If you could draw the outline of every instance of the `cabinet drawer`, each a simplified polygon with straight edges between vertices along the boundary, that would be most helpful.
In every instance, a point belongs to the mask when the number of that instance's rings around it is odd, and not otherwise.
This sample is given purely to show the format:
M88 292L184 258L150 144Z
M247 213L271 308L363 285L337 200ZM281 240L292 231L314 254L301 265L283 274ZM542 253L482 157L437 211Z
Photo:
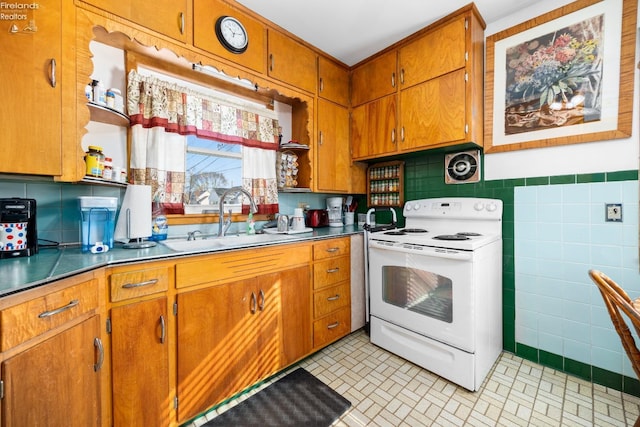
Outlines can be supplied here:
M314 349L325 345L342 337L349 333L350 329L350 307L346 307L314 322Z
M314 293L314 318L319 318L338 309L349 305L350 295L350 287L348 282L344 282L343 284L333 287L321 290Z
M112 302L122 301L123 300L152 294L168 290L169 276L169 268L165 267L154 268L117 273L113 273L110 277L110 297Z
M289 267L309 264L311 257L311 244L303 245L280 245L271 247L250 249L218 254L199 258L193 261L177 263L176 268L176 288L182 288L200 284L221 282L231 280L236 280L284 270Z
M340 257L342 258L331 259L315 263L313 268L314 274L314 289L318 289L339 283L340 282L349 280L350 276L350 257Z
M95 279L33 299L0 311L0 351L5 351L32 338L42 334L97 308L98 304L98 285Z
M348 255L350 251L350 238L337 238L318 242L313 245L313 260L319 260Z

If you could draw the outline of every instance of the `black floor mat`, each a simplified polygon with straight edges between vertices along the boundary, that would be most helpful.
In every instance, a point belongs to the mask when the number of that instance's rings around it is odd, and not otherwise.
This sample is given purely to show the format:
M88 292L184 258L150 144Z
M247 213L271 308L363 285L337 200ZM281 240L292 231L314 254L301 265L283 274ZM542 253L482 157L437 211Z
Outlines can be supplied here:
M206 423L202 427L234 426L243 427L258 426L262 427L269 426L277 427L292 426L317 427L328 427L336 420L350 407L351 403L304 369L298 368L239 404Z

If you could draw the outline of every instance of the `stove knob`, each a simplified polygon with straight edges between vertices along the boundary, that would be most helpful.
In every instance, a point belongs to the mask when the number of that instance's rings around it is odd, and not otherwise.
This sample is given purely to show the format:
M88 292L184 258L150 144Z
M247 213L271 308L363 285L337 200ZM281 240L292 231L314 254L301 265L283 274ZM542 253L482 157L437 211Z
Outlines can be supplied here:
M482 211L484 208L484 204L482 202L478 202L474 204L474 209L477 211Z
M411 211L412 209L412 207L410 203L407 203L405 207L406 212L407 211Z
M420 209L420 205L419 203L415 203L414 208L414 210L418 210Z
M493 212L497 209L497 205L494 203L489 203L486 207L487 211L489 212Z

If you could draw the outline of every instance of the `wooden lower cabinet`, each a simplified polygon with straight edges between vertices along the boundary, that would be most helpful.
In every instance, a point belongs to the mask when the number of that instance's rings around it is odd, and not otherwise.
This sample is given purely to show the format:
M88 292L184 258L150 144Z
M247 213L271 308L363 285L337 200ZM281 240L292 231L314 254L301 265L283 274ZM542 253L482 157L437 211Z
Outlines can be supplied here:
M111 308L111 330L113 406L113 426L166 426L170 425L172 401L169 390L169 358L168 329L170 325L167 313L167 298L164 296L156 298Z
M4 396L2 400L2 427L35 426L67 426L74 427L101 426L100 405L100 358L97 340L99 336L99 316L95 315L4 361L1 368L4 387Z
M305 266L186 292L177 295L178 311L178 355L177 389L179 402L178 415L179 422L186 421L223 400L239 392L310 352L311 347L309 267Z

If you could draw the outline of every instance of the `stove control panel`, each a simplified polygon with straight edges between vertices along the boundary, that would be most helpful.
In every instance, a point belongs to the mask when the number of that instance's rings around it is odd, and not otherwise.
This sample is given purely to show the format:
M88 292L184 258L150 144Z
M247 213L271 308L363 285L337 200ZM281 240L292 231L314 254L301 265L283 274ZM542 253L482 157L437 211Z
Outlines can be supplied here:
M422 218L493 218L500 219L502 214L502 203L500 199L469 198L460 197L456 198L441 198L414 200L405 202L403 213L405 217Z

